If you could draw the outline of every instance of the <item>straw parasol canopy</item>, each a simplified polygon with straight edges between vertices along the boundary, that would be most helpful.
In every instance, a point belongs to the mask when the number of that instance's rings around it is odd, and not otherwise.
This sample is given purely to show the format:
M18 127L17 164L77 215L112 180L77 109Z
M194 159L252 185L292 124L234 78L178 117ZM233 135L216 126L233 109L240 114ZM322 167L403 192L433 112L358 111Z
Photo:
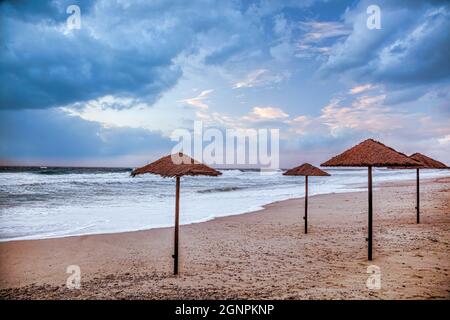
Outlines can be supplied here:
M419 165L417 161L377 141L372 139L368 139L321 164L321 166L336 167L395 167L399 166L412 167Z
M178 153L166 156L159 159L154 162L140 168L135 169L131 173L132 178L138 175L148 173L157 174L163 177L176 177L175 225L174 242L174 253L172 256L174 259L174 275L178 274L178 264L179 220L179 206L180 184L180 176L198 176L202 175L209 176L217 176L221 175L221 172L209 167L182 153Z
M416 161L420 162L421 165L420 168L427 169L448 169L450 168L443 163L424 155L420 153L415 153L410 156L410 158Z
M306 235L307 231L307 222L308 200L308 176L328 176L330 175L326 172L308 163L306 163L291 169L283 173L283 175L288 176L305 176L305 214L303 218L305 223L304 226L304 231Z
M306 163L297 167L290 169L283 173L283 175L290 176L331 176L328 173L308 163Z
M140 174L149 173L155 174L159 175L163 177L179 177L187 175L190 176L206 175L207 176L218 176L222 173L201 163L182 153L179 153L166 156L159 159L154 162L140 168L135 169L130 173L133 177Z
M416 167L421 164L415 160L410 158L404 154L397 151L379 142L372 139L368 139L349 149L325 162L321 164L321 166L336 167L368 167L368 239L368 260L372 260L372 216L372 167Z
M416 222L420 224L420 176L419 169L450 169L445 164L420 153L415 153L410 156L410 158L418 162L420 164L414 167L416 170ZM389 167L392 169L411 169L411 167Z

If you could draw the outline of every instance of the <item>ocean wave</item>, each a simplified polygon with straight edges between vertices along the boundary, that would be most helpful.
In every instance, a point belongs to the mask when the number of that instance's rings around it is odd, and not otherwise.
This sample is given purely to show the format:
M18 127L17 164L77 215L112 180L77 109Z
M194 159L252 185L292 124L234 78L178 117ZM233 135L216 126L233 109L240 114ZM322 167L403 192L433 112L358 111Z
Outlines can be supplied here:
M199 193L207 193L224 192L228 192L235 191L243 189L246 189L243 187L217 187L219 188L215 188L200 190L196 192Z
M223 169L221 170L220 170L223 176L235 176L240 175L244 172L238 169Z
M28 171L35 174L44 175L56 175L77 174L103 174L112 173L131 172L131 169L125 168L44 168L46 169L32 170Z

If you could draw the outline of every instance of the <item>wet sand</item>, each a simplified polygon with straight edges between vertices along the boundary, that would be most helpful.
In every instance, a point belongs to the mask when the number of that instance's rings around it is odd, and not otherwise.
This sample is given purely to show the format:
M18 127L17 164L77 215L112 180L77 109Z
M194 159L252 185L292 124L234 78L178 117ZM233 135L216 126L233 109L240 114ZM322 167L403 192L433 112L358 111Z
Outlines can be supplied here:
M374 261L367 261L367 192L319 195L309 198L308 235L303 234L303 199L294 199L271 204L260 211L215 219L207 222L180 226L180 275L172 276L172 261L173 227L134 232L0 243L0 299L286 299L450 299L450 177L421 181L421 224L416 224L414 181L377 185L374 191ZM66 270L69 265L78 265L81 270L81 288L69 290L66 286L67 275ZM371 265L379 266L381 273L381 289L371 291L365 286L368 277L367 268ZM314 190L313 180L309 187Z

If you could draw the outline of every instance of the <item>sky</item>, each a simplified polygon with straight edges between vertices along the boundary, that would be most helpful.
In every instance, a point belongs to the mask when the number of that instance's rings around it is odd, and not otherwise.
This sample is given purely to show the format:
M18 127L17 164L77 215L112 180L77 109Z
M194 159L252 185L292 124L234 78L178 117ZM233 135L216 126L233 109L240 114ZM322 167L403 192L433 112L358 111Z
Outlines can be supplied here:
M287 168L307 161L317 165L365 139L373 138L407 154L420 152L450 164L450 2L402 0L394 1L331 1L317 0L295 1L225 1L117 0L71 1L4 1L0 3L0 165L139 166L171 152L176 142L170 136L177 129L193 130L194 121L202 121L204 127L222 130L237 128L258 129L275 128L280 130L280 165ZM71 28L67 21L74 13L66 10L71 4L80 7L80 28ZM367 22L373 13L367 10L370 5L378 5L380 28L369 28Z

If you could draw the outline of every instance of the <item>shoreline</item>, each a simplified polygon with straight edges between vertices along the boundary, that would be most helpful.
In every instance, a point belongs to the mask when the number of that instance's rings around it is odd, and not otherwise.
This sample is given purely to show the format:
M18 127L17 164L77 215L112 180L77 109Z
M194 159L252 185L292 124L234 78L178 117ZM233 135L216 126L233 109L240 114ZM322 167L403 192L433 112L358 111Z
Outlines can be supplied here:
M303 235L303 198L299 198L270 203L261 210L230 216L220 217L204 222L180 226L180 276L172 276L172 262L173 227L117 233L36 240L23 240L0 243L0 299L86 299L231 299L357 299L388 298L403 299L423 298L450 299L450 260L448 256L450 245L450 177L421 180L423 221L419 226L415 222L415 182L385 183L376 186L374 204L374 260L368 263L366 256L367 193L363 190L358 192L314 195L310 199L309 234ZM382 271L383 286L380 291L370 291L364 288L369 264L379 265ZM65 271L69 265L79 265L82 273L82 290L68 290L65 286L68 275Z
M164 229L173 228L172 224L167 226L158 226L150 228L129 230L113 232L76 234L72 235L54 236L43 237L35 238L31 236L33 238L19 238L3 240L0 239L0 244L5 243L28 241L34 241L71 238L77 237L122 234L137 232L143 232L158 229ZM267 206L280 203L286 201L304 199L304 196L274 201L258 206L258 208L246 210L236 213L232 213L221 216L216 216L191 222L179 225L182 226L205 223L217 219L235 216L259 212L265 210ZM408 180L388 181L374 182L373 186L375 192L377 188L385 186L389 187L390 185L397 186L408 185L416 181L413 179L406 179ZM358 192L364 192L362 191L344 191L338 192L331 192L309 195L309 198L326 195L349 193ZM421 180L421 184L437 181L450 178L450 175L444 177L426 178ZM356 189L366 189L366 185L359 183L347 186Z

